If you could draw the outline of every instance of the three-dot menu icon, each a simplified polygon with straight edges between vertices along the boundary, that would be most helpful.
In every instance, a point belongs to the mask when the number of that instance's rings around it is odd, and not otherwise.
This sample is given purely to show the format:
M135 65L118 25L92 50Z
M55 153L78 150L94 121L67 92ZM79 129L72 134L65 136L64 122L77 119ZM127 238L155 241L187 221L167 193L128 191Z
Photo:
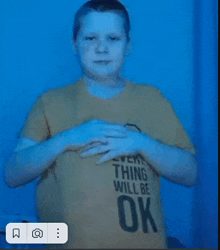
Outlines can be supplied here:
M59 228L57 228L58 232L57 230L57 238L59 238Z

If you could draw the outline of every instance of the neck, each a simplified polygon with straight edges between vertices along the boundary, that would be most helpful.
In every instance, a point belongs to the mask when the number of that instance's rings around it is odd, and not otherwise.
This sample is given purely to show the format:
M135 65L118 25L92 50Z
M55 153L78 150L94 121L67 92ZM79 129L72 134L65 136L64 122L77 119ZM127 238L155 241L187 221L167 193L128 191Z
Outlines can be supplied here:
M92 87L113 89L120 88L124 87L125 83L125 81L122 77L118 76L117 78L104 80L102 81L94 79L91 78L85 75L82 77L85 81L88 87Z

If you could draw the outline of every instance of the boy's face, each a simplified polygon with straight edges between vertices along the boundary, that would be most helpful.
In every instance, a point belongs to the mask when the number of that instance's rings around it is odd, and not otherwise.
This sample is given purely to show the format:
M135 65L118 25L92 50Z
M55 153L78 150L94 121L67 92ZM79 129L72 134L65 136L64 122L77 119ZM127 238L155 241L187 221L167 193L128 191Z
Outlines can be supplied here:
M103 13L93 11L89 13L84 17L82 19L82 23L80 31L79 31L76 43L73 43L73 48L78 57L80 64L82 68L83 74L95 80L106 80L114 78L119 76L124 64L125 60L125 56L129 54L131 49L131 42L127 43L126 35L123 24L124 20L120 15L111 12L107 12ZM100 61L101 60L106 60L111 62L105 64L98 63L95 61Z

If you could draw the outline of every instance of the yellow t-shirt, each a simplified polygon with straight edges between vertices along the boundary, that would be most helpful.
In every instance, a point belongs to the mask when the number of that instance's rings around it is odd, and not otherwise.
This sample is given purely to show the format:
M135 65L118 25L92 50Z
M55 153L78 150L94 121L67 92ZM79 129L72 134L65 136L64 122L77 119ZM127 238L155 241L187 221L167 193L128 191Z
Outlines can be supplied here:
M163 248L167 248L166 229L162 207L160 184L160 174L156 172L152 164L140 154L121 156L98 165L96 163L103 154L96 155L81 159L80 151L75 151L70 147L56 158L49 168L43 173L36 187L36 205L37 213L41 222L65 222L68 226L68 242L64 244L45 244L46 248ZM103 99L90 95L83 79L79 79L76 83L60 88L52 89L41 95L32 108L19 136L42 142L54 136L59 133L93 119L98 119L123 125L127 127L147 134L163 143L181 148L188 149L195 153L195 148L176 115L170 104L157 88L149 85L136 84L126 79L126 87L121 94L109 99Z

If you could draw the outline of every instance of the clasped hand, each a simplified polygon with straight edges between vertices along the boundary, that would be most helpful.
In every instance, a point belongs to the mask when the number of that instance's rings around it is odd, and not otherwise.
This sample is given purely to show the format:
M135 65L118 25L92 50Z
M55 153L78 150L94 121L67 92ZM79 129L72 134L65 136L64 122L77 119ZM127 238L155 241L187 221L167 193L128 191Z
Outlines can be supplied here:
M75 143L79 146L83 147L85 150L81 154L82 157L86 157L102 153L107 153L98 160L97 164L104 162L119 156L125 155L134 154L139 152L144 139L143 134L139 132L131 130L123 126L114 123L110 123L95 119L85 123L75 128L75 135L78 135L74 139ZM94 142L98 142L98 144L96 143L94 147Z

